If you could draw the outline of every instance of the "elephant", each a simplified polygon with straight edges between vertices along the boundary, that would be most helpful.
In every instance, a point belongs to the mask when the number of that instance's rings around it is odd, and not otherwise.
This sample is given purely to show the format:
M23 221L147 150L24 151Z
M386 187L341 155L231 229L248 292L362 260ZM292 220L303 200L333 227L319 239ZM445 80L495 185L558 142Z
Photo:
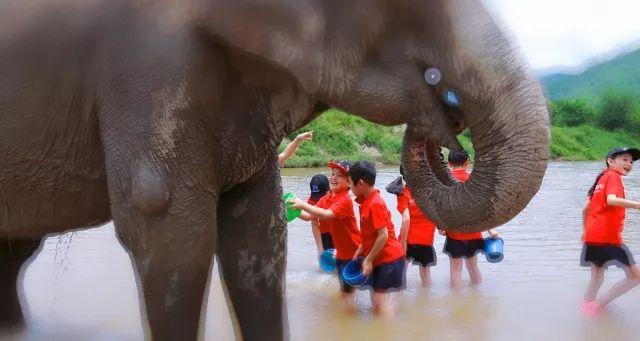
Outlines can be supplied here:
M520 212L538 190L548 162L549 120L543 93L515 44L479 1L356 0L352 1L306 0L200 0L184 1L96 0L23 1L12 0L0 2L0 326L5 330L26 325L18 294L21 267L35 254L43 237L73 229L94 227L113 220L118 240L129 254L136 274L146 337L156 340L196 339L212 261L216 258L239 338L272 340L289 339L285 292L286 233L277 148L283 137L308 123L329 107L336 107L382 125L407 124L401 157L407 180L420 207L441 227L455 231L480 231L505 223ZM456 136L468 127L476 153L472 178L463 185L453 180L444 165L440 147L461 148Z

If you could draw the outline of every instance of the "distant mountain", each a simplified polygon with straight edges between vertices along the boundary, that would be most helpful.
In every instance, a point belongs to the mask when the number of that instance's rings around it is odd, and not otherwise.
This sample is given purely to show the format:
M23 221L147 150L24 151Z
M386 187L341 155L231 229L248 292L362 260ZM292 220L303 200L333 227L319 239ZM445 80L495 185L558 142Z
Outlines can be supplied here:
M610 88L614 88L624 90L628 90L640 93L640 49L636 49L632 51L623 53L613 58L606 61L602 61L602 56L598 58L598 62L591 61L586 64L590 66L569 69L558 67L554 67L536 71L549 99L577 98L581 97L591 100L596 100L603 91ZM563 72L555 73L551 73L559 70Z

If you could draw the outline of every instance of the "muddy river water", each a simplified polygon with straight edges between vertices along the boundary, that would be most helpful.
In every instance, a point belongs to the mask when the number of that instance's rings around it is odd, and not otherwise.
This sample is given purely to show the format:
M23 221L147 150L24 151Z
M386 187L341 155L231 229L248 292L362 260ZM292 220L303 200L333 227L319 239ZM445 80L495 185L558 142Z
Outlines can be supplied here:
M319 272L314 243L309 224L298 219L289 224L286 298L292 340L514 340L640 340L640 288L635 289L612 304L607 314L595 320L583 317L578 309L589 275L588 269L579 267L581 224L580 218L586 191L603 165L599 162L579 163L556 162L550 164L540 191L522 213L499 230L505 242L505 259L500 263L490 264L481 256L479 263L485 282L477 289L466 289L460 293L452 293L448 284L448 257L442 253L444 238L436 235L437 264L432 270L433 286L428 289L420 289L417 268L409 266L406 291L391 295L397 314L396 321L384 323L371 316L369 296L365 291L358 294L360 313L354 316L345 315L338 308L336 278ZM28 328L18 334L0 335L0 339L37 340L138 340L143 338L135 279L128 255L116 240L112 223L102 227L49 237L40 252L24 273L23 298L29 310ZM234 334L217 273L214 267L209 293L204 336L204 340L234 340ZM320 172L328 174L327 169L285 169L282 173L284 189L306 199L310 176ZM640 216L637 211L628 210L624 238L631 251L640 257ZM640 171L636 170L624 179L628 198L640 200ZM377 186L382 188L397 176L397 168L379 169ZM395 209L396 198L385 192L383 196L391 210L398 233L401 217ZM607 273L604 290L625 274L613 266Z

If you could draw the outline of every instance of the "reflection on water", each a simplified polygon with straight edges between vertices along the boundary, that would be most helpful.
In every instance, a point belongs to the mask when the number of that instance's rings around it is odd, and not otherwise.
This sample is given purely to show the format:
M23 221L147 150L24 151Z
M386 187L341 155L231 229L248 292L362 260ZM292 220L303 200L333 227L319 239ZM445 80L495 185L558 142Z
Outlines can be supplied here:
M586 191L603 165L599 163L551 163L540 192L520 215L499 230L505 241L505 260L493 265L480 258L480 265L485 281L477 290L468 289L458 294L451 293L448 287L448 257L441 252L445 238L436 235L437 264L432 270L433 287L425 290L419 288L420 282L416 267L409 267L406 291L392 295L398 317L393 323L383 323L371 316L369 296L365 291L357 296L361 313L354 316L345 315L338 308L336 279L318 271L315 246L308 223L298 220L289 225L287 280L287 299L291 335L294 340L341 340L345 339L380 340L430 339L469 340L511 340L515 337L525 340L637 340L640 328L637 318L640 314L640 289L636 289L612 304L609 314L595 321L583 318L577 311L588 276L588 270L579 267L581 225L580 218ZM24 293L31 312L27 331L4 338L28 340L137 340L143 338L135 281L129 259L118 243L110 224L101 228L65 234L47 239L39 255L25 273ZM214 268L206 318L205 340L233 340L233 334L217 273ZM283 174L283 189L306 199L309 177L318 172L328 173L326 169L284 169ZM640 231L637 212L629 210L624 238L631 251L640 252ZM635 172L625 179L628 198L640 200L640 179ZM396 169L379 170L377 187L381 188L397 176ZM400 217L395 208L395 197L383 192L399 233ZM622 271L612 267L607 273L604 289L623 276Z

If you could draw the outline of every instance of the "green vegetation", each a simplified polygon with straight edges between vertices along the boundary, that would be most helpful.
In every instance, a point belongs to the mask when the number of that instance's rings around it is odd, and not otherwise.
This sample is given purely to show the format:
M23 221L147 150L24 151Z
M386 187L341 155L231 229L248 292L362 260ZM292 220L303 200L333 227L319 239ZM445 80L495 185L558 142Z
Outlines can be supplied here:
M579 76L551 76L541 80L547 87L550 100L549 105L552 128L552 140L550 151L552 158L566 160L600 160L611 147L618 146L633 146L640 147L640 49L611 61L592 67ZM358 117L347 114L336 109L330 109L302 129L292 133L280 144L281 151L300 132L314 130L314 138L312 142L303 142L294 156L287 161L286 167L303 167L324 166L328 160L367 160L385 164L399 164L404 126L387 127L371 123ZM473 155L469 132L465 132L457 137L462 145Z

